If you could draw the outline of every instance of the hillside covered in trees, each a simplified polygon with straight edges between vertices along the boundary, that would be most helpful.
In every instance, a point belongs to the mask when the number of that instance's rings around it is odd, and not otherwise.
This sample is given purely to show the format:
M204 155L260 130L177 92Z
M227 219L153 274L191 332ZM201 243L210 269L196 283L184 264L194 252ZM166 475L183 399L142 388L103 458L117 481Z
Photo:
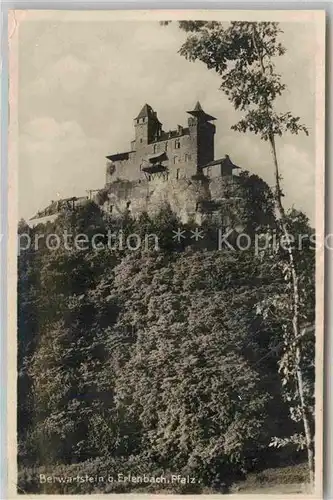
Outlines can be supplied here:
M91 203L75 211L64 212L55 222L30 228L22 221L19 226L19 235L28 234L33 242L36 234L63 236L65 230L72 235L85 234L89 240L98 232L101 242L106 242L108 231L121 232L122 236L156 234L159 248L109 248L104 244L99 249L59 248L51 250L46 244L22 250L18 258L18 435L18 493L176 492L180 493L227 492L233 484L268 466L277 467L306 461L302 421L295 383L296 369L300 369L306 381L305 396L309 415L313 415L314 397L314 333L310 327L314 321L314 253L309 241L303 241L296 263L301 285L301 317L305 333L302 341L305 354L299 366L295 368L292 346L287 335L292 315L289 285L286 275L287 250L270 246L257 253L253 245L246 249L218 248L218 224L209 218L201 228L205 237L196 240L190 236L196 228L194 223L182 224L166 205L154 218L144 214L136 221L128 215L115 219ZM270 191L262 184L260 193L252 191L250 182L247 201L242 208L243 229L253 235L259 231L277 233ZM287 216L289 230L293 235L313 233L304 214L292 210ZM148 477L150 481L119 480L119 475ZM174 238L179 228L187 237ZM96 478L92 481L77 479L86 475Z

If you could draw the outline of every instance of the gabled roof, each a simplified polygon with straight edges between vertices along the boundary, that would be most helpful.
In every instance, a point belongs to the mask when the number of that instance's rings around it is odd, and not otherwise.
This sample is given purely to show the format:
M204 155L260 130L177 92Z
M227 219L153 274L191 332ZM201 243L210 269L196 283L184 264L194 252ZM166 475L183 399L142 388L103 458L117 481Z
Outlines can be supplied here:
M193 116L202 118L207 121L211 121L216 120L216 118L204 112L201 105L199 101L198 100L193 110L191 111L186 111Z

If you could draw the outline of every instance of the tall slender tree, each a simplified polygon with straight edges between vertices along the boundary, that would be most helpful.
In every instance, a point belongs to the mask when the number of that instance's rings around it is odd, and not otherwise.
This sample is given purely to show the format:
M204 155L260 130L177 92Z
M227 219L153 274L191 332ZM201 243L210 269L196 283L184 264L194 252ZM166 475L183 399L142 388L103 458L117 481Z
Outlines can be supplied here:
M281 113L276 110L276 100L286 88L275 68L275 58L284 54L286 50L278 40L281 30L277 22L236 22L226 23L199 21L181 21L178 26L189 34L178 52L190 61L200 60L210 69L215 70L221 77L220 89L224 92L233 105L235 109L243 113L242 119L232 126L233 130L245 133L252 132L259 135L262 140L269 144L271 152L275 179L275 206L279 227L285 238L288 257L288 265L286 269L286 278L290 284L290 301L292 312L290 329L286 333L285 350L292 353L293 365L293 377L296 382L298 400L304 428L305 441L308 455L310 482L314 481L314 440L311 413L306 403L304 378L302 369L303 361L302 343L303 331L300 314L300 286L294 250L290 238L285 210L282 200L281 177L276 142L276 138L287 132L294 134L302 132L308 135L307 128L289 111ZM291 379L288 372L285 383Z

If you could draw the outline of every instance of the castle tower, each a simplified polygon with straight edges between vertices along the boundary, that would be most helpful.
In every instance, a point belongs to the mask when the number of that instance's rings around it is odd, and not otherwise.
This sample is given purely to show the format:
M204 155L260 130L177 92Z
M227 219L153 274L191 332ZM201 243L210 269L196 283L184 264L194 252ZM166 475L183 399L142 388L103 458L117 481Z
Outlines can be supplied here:
M191 115L188 120L192 153L195 159L197 167L200 167L214 160L214 145L215 125L210 122L217 119L204 112L199 102L197 102L195 108L191 111L186 112Z
M145 104L138 115L134 120L135 134L135 149L137 150L144 147L160 138L162 131L162 125L159 121L155 112L149 104Z

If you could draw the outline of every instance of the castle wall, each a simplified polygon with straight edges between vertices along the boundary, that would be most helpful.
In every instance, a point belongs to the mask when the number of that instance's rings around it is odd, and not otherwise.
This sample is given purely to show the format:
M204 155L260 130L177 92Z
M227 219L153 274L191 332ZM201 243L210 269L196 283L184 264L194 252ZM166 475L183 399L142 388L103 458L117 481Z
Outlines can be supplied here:
M127 179L133 181L143 180L147 177L142 169L148 165L148 157L152 155L165 154L163 164L167 169L167 175L169 179L177 179L188 178L197 173L197 168L214 160L214 145L215 125L209 122L212 117L204 113L199 103L188 119L188 127L185 128L179 125L176 130L166 132L162 130L162 125L159 121L155 112L147 103L134 121L135 139L130 142L131 151L109 156L113 167L107 166L106 177L106 185L117 179Z
M146 176L140 167L148 156L165 152L167 159L162 163L168 168L168 179L189 178L196 173L196 146L188 133L184 135L140 146L137 151L129 152L129 160L123 160L113 161L114 170L111 175L107 169L106 178L106 184L113 182L117 179L127 179L131 181L145 180Z
M210 191L212 199L217 200L217 201L223 199L227 196L234 190L234 186L237 185L237 177L230 175L225 175L221 176L211 177L210 187Z
M214 142L215 126L209 122L205 122L198 125L198 165L201 166L206 164L214 160Z
M156 114L150 106L145 105L134 121L135 139L130 144L131 151L110 156L111 162L106 171L106 188L108 192L108 198L104 208L115 214L123 214L128 210L135 216L144 211L151 213L159 210L166 203L185 221L188 217L199 216L201 201L209 202L212 198L222 199L224 191L224 180L212 184L213 193L209 187L209 179L216 179L230 172L223 172L220 165L210 167L205 181L191 178L198 172L198 167L205 165L214 159L214 144L215 126L210 122L212 118L204 113L199 102L188 120L188 128L178 126L177 130L164 132ZM166 167L165 173L149 176L144 170L149 164L149 157L163 154L162 165Z
M188 178L165 180L156 178L151 181L137 181L119 180L113 183L108 186L108 198L103 207L105 210L113 215L118 215L125 214L128 210L134 218L144 211L150 214L157 213L162 207L168 204L174 212L178 214L182 221L186 222L189 217L200 217L198 210L198 205L200 201L210 199L210 195L208 184L200 181L194 181Z

